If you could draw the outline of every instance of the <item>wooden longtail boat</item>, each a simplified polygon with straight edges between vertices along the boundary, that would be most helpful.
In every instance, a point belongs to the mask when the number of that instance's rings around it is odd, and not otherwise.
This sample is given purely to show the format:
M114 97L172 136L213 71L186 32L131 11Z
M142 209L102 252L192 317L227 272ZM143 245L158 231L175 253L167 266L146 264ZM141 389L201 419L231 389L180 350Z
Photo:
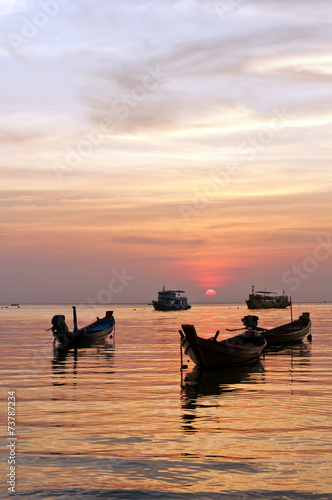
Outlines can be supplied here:
M253 332L245 332L230 338L221 341L217 341L218 331L214 337L209 339L205 339L197 335L194 325L182 325L182 331L180 331L182 345L185 350L185 354L187 354L195 364L203 368L218 366L224 366L239 365L252 362L258 359L267 344L266 340Z
M258 331L266 340L268 344L274 344L298 342L302 341L309 332L311 327L310 313L304 311L298 319L271 329L262 328L257 326L258 318L257 316L246 316L241 320L246 328L251 327L256 331Z
M52 325L51 329L54 336L54 347L61 349L67 349L71 347L84 346L90 345L94 342L105 339L111 335L115 327L115 320L113 315L113 311L107 311L104 318L97 318L96 321L82 328L78 329L77 326L76 307L73 306L74 324L73 331L69 331L68 327L65 322L65 315L55 315L52 319Z

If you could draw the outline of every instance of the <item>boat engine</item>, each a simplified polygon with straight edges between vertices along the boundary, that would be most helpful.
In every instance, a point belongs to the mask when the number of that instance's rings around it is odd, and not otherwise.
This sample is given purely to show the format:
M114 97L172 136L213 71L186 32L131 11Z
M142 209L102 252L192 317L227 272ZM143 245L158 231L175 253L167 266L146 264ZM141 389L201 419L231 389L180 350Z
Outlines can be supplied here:
M258 324L258 320L259 320L258 316L252 315L248 315L244 317L241 320L245 327L249 329L257 329Z
M68 331L68 327L65 322L65 316L63 315L54 315L52 319L52 325L53 325L51 329L54 335L58 334L59 333L67 333Z
M55 315L52 319L52 325L53 325L51 329L53 333L55 341L56 341L59 347L64 348L72 341L74 337L73 333L69 331L67 324L65 322L65 315Z

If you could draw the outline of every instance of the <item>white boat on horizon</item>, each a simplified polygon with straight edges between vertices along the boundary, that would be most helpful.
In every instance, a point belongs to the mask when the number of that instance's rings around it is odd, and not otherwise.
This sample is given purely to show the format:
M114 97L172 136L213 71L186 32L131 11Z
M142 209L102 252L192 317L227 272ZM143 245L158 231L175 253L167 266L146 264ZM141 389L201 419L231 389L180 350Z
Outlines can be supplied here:
M188 300L186 296L180 295L186 293L182 290L165 290L165 286L163 286L163 290L158 292L158 300L153 300L152 304L155 310L160 311L171 311L186 310L191 308L191 305L188 304Z

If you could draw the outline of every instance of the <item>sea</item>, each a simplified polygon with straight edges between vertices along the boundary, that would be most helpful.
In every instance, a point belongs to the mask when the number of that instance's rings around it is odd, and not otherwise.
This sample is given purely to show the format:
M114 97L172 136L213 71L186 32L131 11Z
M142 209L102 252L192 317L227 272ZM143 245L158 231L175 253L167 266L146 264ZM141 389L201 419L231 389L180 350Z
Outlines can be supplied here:
M294 303L292 309L294 320L303 312L309 312L312 320L311 339L292 345L270 347L258 361L247 366L201 371L183 354L182 366L179 330L184 323L194 324L199 335L210 338L219 329L221 339L235 335L229 329L242 328L241 317L250 313L244 304L194 304L190 310L175 312L157 312L148 304L119 304L95 306L75 304L0 306L1 348L1 498L44 500L58 499L171 500L332 499L332 303ZM79 327L87 325L110 309L114 311L116 325L114 337L88 348L80 348L63 353L54 350L50 328L52 315L64 313L68 326L72 327L72 305L76 305ZM271 327L291 321L291 310L256 310L260 326Z

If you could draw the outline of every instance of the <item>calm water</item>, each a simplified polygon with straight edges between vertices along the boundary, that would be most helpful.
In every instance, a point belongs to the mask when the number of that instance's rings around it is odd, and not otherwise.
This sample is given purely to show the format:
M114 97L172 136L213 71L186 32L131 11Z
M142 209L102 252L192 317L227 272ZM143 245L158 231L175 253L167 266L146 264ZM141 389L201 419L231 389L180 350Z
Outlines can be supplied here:
M249 313L244 305L197 305L188 311L168 313L156 312L148 305L113 306L116 323L115 346L105 343L59 356L53 350L50 333L46 332L53 314L64 313L71 327L71 306L28 306L1 308L1 390L3 434L2 461L2 498L60 499L79 498L208 500L221 499L332 499L332 443L331 437L332 349L332 304L294 304L293 309L294 318L304 311L310 311L312 320L312 344L306 340L292 347L270 349L260 361L248 367L200 373L190 361L181 378L179 333L181 322L194 323L199 334L210 337L219 328L225 337L232 335L224 329L241 327L241 317ZM7 440L7 391L16 391L16 494L8 493L5 476L9 471ZM272 326L288 321L291 313L287 311L259 311L260 326ZM109 307L78 306L79 326L83 326L104 313Z

